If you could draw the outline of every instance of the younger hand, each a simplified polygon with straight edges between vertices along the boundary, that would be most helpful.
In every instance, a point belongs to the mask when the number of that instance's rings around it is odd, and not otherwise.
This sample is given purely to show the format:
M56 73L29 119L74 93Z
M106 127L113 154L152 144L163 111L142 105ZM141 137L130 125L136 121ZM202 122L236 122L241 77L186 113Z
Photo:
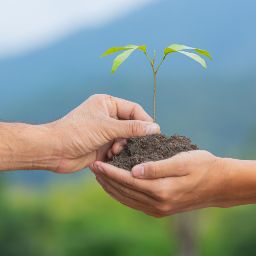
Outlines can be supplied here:
M93 166L94 172L98 181L106 192L107 192L116 200L132 208L142 211L147 214L157 217L161 217L187 211L214 206L223 206L222 201L223 191L225 187L226 176L221 169L220 158L216 157L207 151L193 151L181 153L171 158L155 162L149 162L134 167L131 172L124 170L102 162L97 161Z

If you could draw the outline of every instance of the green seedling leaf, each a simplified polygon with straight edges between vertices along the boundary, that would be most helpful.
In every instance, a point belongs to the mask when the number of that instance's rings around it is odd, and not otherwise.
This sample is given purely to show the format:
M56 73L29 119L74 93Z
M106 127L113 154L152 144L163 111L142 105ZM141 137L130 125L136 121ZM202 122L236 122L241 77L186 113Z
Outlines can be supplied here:
M130 44L126 46L127 48L137 50L137 49L143 51L145 54L146 52L146 47L147 49L146 45L141 45L139 46L137 45Z
M112 67L112 73L114 73L123 62L136 50L138 50L143 51L146 55L146 45L141 45L139 46L137 45L130 44L126 46L122 46L114 47L110 48L104 52L101 56L102 57L112 54L116 52L122 51L124 52L120 54L114 59Z
M131 49L130 47L126 46L123 46L119 47L114 47L110 48L104 52L101 56L102 57L115 53L119 51L122 51Z
M183 54L188 57L192 59L200 64L205 68L207 68L207 65L204 59L198 55L194 53L183 51L179 51L179 53Z
M194 48L184 45L180 44L173 44L164 49L164 54L166 55L171 53L180 51L185 50L194 50Z
M213 59L211 55L207 50L204 50L196 48L194 50L198 53L207 57L211 60L213 60Z
M115 72L122 63L137 49L130 49L128 50L127 50L120 54L114 59L112 67L112 73L116 73Z
M206 50L201 49L188 46L180 44L173 44L164 49L164 53L165 55L175 52L191 50L196 52L207 57L212 60L212 57L208 51Z
M148 54L146 45L140 45L128 44L130 45L114 47L110 48L101 55L106 56L112 54L116 52L123 51L114 59L112 67L112 73L114 73L119 67L135 50L139 50L143 52L150 64L153 74L154 80L153 113L153 120L156 121L156 103L157 81L157 76L159 69L165 60L168 54L171 54L177 52L186 56L199 63L202 67L207 68L206 61L201 57L202 55L212 60L212 57L208 51L201 49L188 46L181 44L172 44L168 46L168 47L164 49L164 54L161 60L157 66L156 63L156 54L155 50L152 59Z
M131 49L138 49L144 52L145 54L146 50L146 45L137 46L137 45L130 44L126 46L119 46L110 48L105 51L101 56L102 57L113 54L114 53L121 51L125 51Z
M205 56L210 59L212 60L212 58L209 52L205 50L188 46L180 44L173 44L164 49L164 54L166 57L169 53L170 54L177 52L187 56L191 58L200 64L205 68L207 68L207 65L204 59L197 54L195 54L198 53ZM196 53L192 53L191 51L197 52Z

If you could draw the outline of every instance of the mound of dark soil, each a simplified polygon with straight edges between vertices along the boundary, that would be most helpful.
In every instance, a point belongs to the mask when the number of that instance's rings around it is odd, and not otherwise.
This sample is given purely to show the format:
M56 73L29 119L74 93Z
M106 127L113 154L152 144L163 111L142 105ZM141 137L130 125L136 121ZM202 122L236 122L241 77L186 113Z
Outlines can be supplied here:
M131 170L133 166L145 162L151 161L155 161L169 158L181 152L193 150L197 150L198 149L197 145L193 145L190 139L184 136L174 135L170 137L165 136L160 134L161 135L153 135L135 138L128 139L127 144L122 152L118 155L113 157L113 158L109 163L113 165L127 170Z

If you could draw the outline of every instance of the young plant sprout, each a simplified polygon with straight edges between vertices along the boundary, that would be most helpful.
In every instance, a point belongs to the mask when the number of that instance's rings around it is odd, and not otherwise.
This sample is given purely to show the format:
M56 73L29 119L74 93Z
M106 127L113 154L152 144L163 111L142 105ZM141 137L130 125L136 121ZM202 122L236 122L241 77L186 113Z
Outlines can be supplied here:
M152 69L154 81L153 105L153 118L156 122L156 105L157 83L157 76L159 69L169 54L180 53L192 59L200 64L203 68L207 68L206 61L199 55L202 55L212 60L212 58L210 54L207 50L203 50L198 48L190 47L185 45L179 44L172 44L165 48L163 56L159 64L156 66L156 50L152 58L148 55L147 50L147 45L139 45L141 46L130 44L131 45L110 48L104 52L101 56L105 56L121 51L123 52L114 59L112 67L112 73L114 73L123 62L136 50L142 51L146 57L149 62Z

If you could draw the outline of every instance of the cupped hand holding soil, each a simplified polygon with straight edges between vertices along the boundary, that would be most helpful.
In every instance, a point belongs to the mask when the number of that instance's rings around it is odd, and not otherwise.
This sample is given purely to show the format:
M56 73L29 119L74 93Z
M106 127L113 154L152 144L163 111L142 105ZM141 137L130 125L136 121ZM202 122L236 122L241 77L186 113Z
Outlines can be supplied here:
M131 170L133 166L137 165L141 163L152 161L156 161L169 158L179 153L198 149L197 145L192 144L190 139L184 136L176 135L169 137L164 135L158 134L156 135L152 135L140 137L132 138L127 140L127 145L125 145L124 149L110 161L108 163L120 168L128 170Z

